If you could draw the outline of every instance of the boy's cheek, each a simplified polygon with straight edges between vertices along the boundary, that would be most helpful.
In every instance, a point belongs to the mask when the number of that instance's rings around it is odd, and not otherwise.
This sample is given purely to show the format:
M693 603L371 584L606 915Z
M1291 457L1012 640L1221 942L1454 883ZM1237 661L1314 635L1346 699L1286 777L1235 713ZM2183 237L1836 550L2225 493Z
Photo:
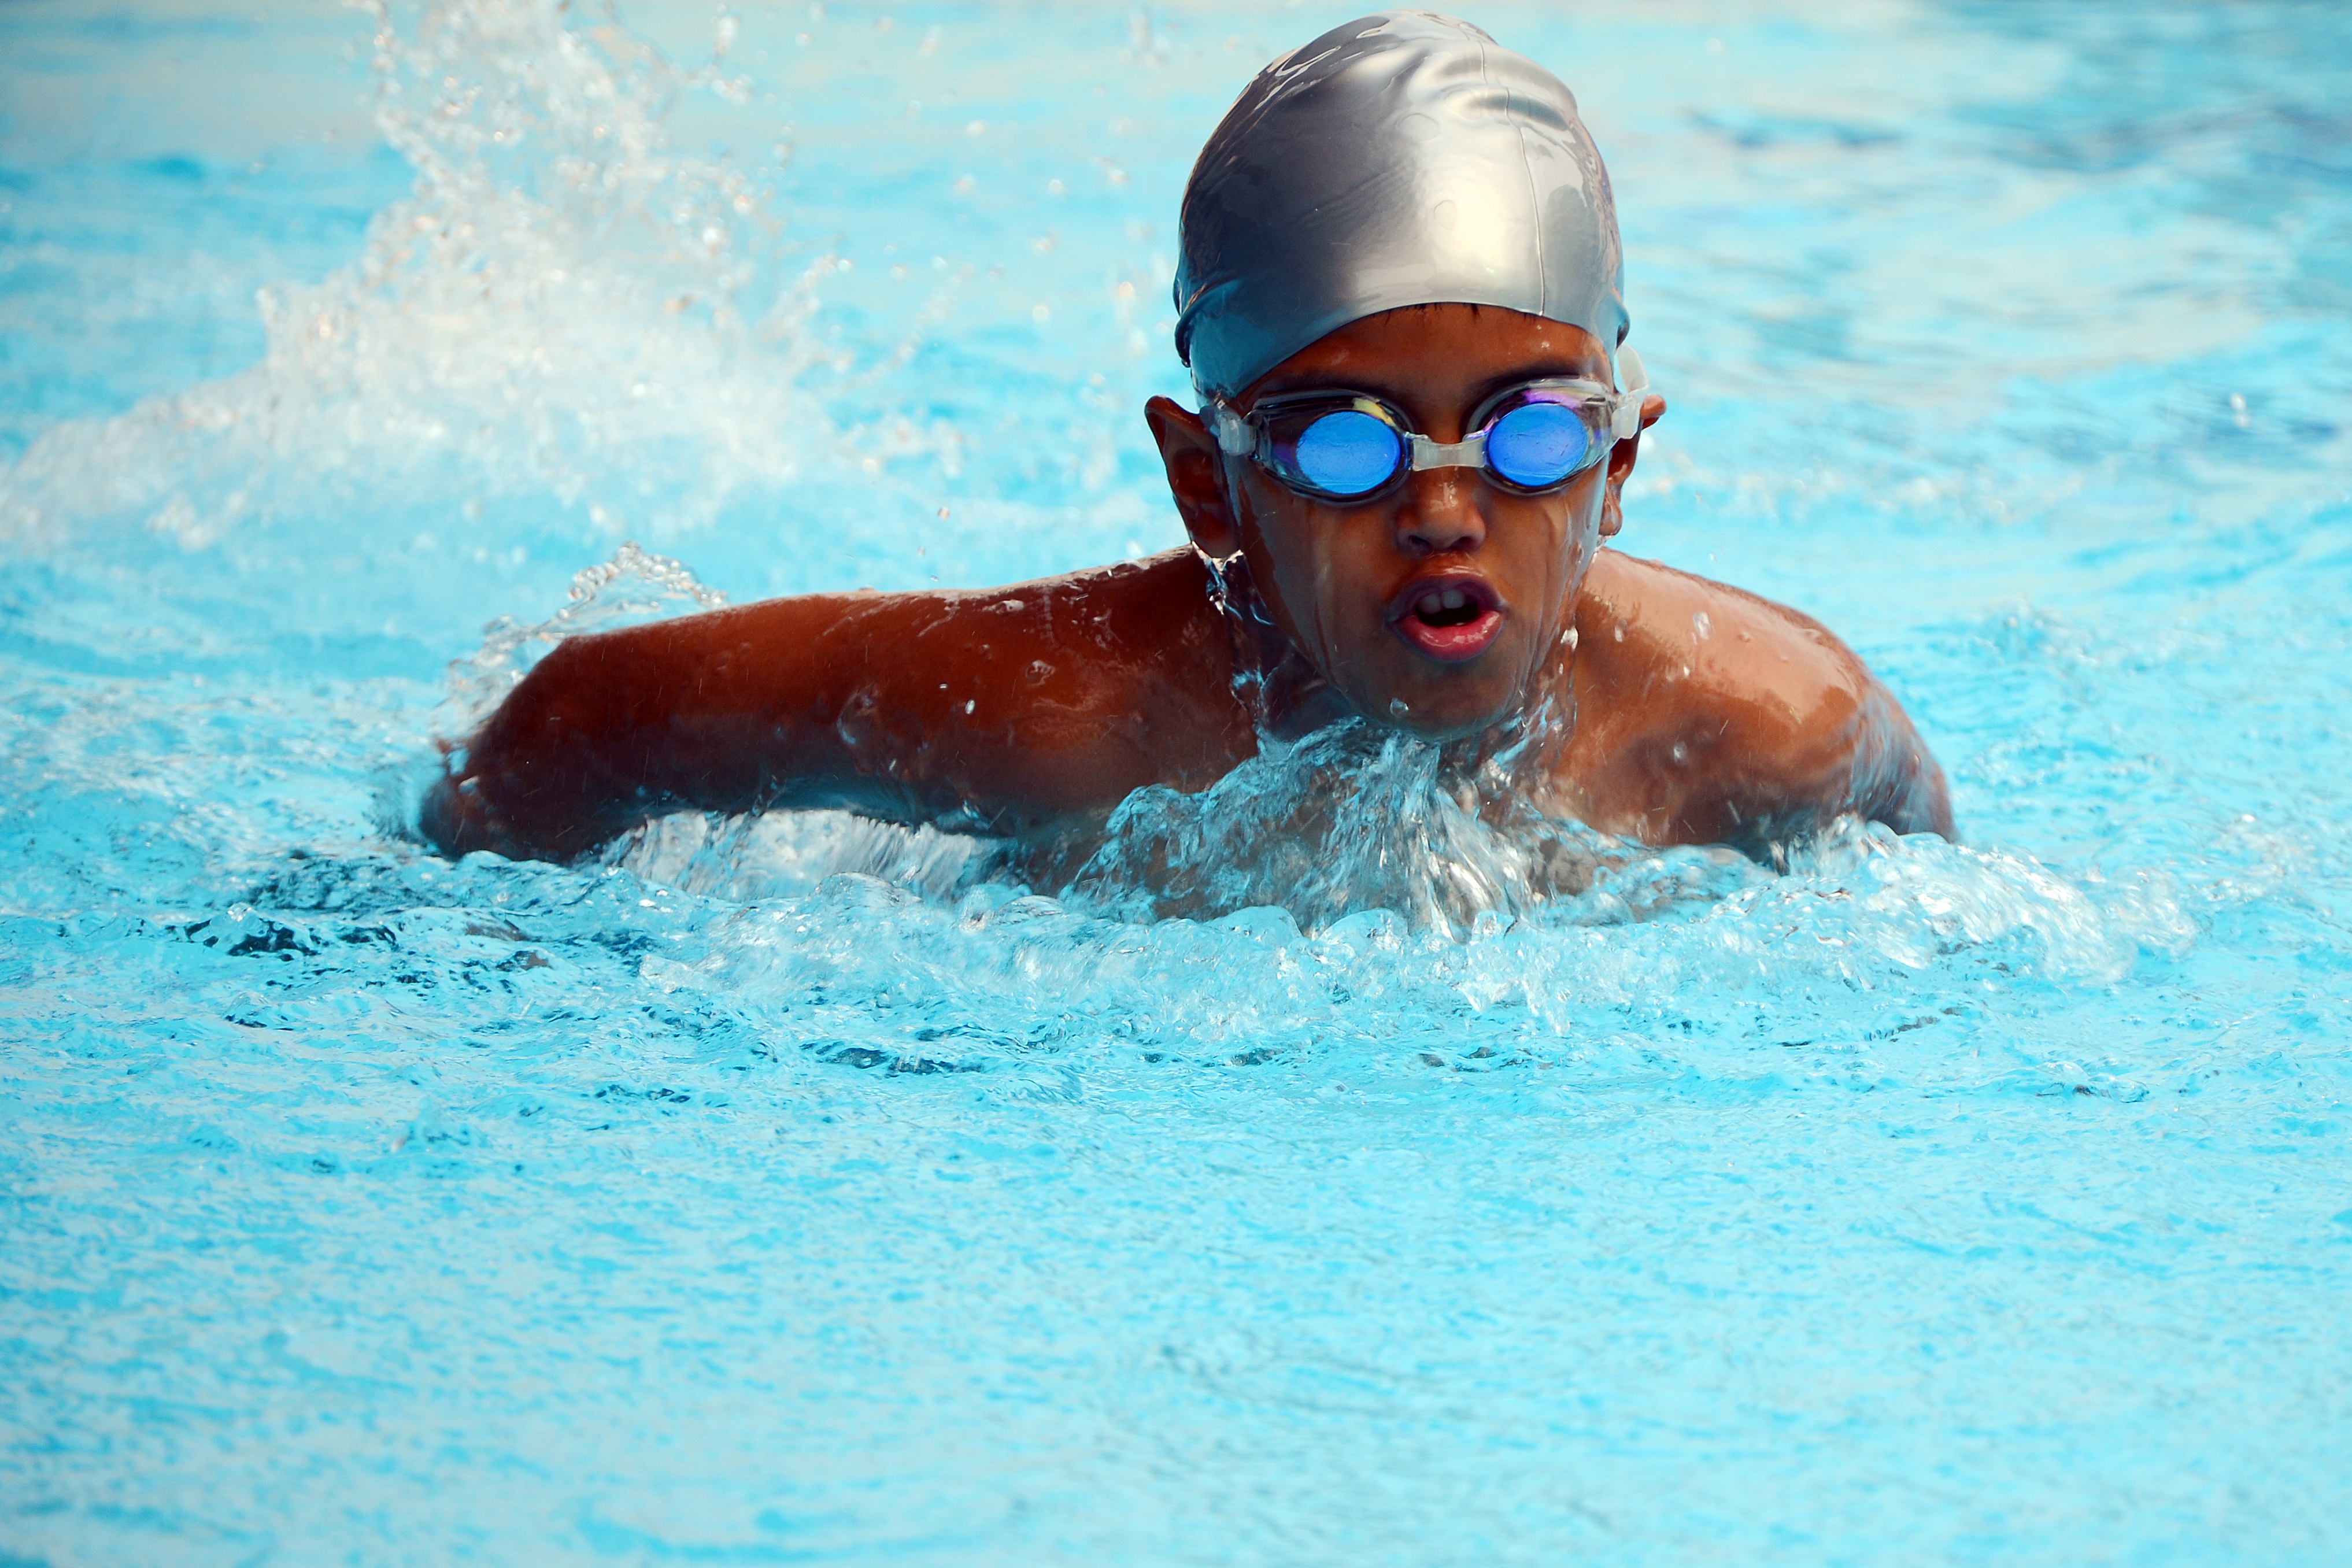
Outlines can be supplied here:
M1261 558L1253 560L1253 574L1277 625L1296 643L1312 639L1315 628L1328 625L1349 573L1332 559L1331 542L1312 527L1301 527L1294 517L1280 514L1260 520L1257 542Z
M1291 638L1329 675L1337 675L1340 664L1359 662L1372 646L1388 638L1377 563L1366 561L1349 539L1310 535L1276 552L1275 575L1285 613L1277 617Z

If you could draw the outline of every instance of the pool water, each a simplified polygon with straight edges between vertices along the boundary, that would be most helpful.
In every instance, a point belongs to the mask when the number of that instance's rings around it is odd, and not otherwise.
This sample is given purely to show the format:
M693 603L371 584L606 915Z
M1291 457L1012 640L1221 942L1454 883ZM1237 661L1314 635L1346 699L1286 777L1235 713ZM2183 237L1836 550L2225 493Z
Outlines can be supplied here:
M1184 386L1167 341L1174 206L1193 151L1257 65L1345 16L1332 6L592 5L472 0L383 9L24 0L0 12L0 1563L2326 1563L2352 1550L2352 845L2351 15L2322 5L1477 6L1472 16L1572 83L1615 176L1635 337L1673 411L1643 445L1622 546L1783 599L1835 626L1895 688L1951 773L1960 843L1841 830L1778 875L1718 854L1612 849L1590 892L1540 900L1400 753L1330 737L1209 802L1140 801L1136 859L1166 842L1212 898L1181 919L1142 872L1068 889L1008 885L971 841L830 816L667 824L584 866L441 861L399 834L423 758L563 631L796 590L1001 583L1178 543L1139 405ZM1346 804L1312 889L1233 822L1320 790Z

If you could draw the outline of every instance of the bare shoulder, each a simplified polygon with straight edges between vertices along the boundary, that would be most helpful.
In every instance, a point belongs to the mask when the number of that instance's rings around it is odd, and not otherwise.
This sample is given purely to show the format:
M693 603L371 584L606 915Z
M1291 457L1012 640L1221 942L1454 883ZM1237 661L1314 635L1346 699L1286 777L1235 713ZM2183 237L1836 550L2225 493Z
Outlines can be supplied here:
M1206 569L1187 550L998 588L937 595L903 622L904 642L893 657L910 656L915 668L939 672L952 690L980 688L981 706L1013 714L1023 738L1035 742L1053 732L1092 733L1104 726L1152 736L1151 749L1169 752L1168 766L1189 782L1231 750L1235 725L1246 735L1246 721L1231 694L1231 647L1222 622L1208 599Z
M942 620L972 626L995 622L1045 641L1068 643L1140 666L1171 660L1188 666L1212 651L1218 660L1225 657L1224 643L1207 595L1207 573L1192 551L1183 550L989 589L951 591L929 596Z
M660 700L672 705L740 684L730 701L787 700L795 692L823 702L845 680L870 698L886 694L924 722L935 693L952 692L958 704L983 695L998 712L1095 713L1136 681L1223 689L1200 673L1230 662L1205 597L1205 574L1195 558L1173 553L989 588L903 592L837 591L768 600L580 639L559 652L628 668L671 668Z
M1206 570L1188 550L988 589L837 599L820 607L814 637L840 651L824 663L855 673L834 699L843 732L873 736L871 765L906 776L931 766L945 767L937 793L992 802L1028 802L991 812L1000 823L1060 819L1108 809L1139 784L1169 783L1197 789L1219 776L1250 749L1247 718L1231 694L1231 646L1207 595Z
M1652 695L1682 688L1779 711L1793 721L1825 706L1854 700L1872 679L1865 666L1836 635L1810 616L1743 589L1606 549L1593 562L1578 608L1579 668L1602 679L1611 694L1623 696L1631 684ZM1615 716L1631 723L1664 717L1664 709L1640 704Z
M1612 550L1596 557L1579 605L1574 686L1578 721L1562 782L1577 812L1593 825L1654 842L1731 842L1754 847L1849 809L1890 822L1901 829L1950 831L1942 775L1899 706L1851 648L1816 620L1757 595Z

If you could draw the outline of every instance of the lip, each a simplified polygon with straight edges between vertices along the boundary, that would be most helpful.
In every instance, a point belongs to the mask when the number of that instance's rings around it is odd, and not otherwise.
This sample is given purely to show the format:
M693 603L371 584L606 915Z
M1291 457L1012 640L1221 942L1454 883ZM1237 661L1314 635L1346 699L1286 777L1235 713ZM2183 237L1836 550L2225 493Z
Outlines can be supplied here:
M1418 578L1409 583L1390 600L1386 617L1392 630L1412 649L1441 663L1460 663L1475 658L1489 647L1500 632L1507 609L1491 584L1472 574L1446 574ZM1477 617L1457 626L1435 626L1421 619L1415 608L1424 596L1457 589L1483 611Z

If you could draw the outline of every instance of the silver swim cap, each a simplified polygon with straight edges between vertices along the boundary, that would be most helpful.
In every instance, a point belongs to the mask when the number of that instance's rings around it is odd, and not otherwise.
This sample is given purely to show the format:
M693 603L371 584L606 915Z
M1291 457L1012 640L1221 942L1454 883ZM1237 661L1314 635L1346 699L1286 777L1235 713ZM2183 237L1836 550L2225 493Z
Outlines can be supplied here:
M1264 68L1224 116L1194 165L1181 207L1181 258L1175 279L1176 345L1203 395L1233 396L1293 353L1352 321L1400 306L1447 302L1497 305L1581 327L1612 355L1626 332L1619 235L1607 175L1569 89L1549 72L1466 23L1427 12L1393 10L1342 25Z

